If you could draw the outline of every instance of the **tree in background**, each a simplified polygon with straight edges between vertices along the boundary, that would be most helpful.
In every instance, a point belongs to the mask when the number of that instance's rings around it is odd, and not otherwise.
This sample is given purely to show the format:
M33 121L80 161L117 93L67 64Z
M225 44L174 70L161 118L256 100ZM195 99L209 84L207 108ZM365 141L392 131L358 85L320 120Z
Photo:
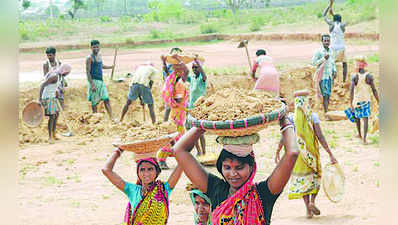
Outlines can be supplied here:
M231 8L232 11L234 15L235 15L243 4L247 4L247 0L224 0L226 4L229 8Z
M267 7L271 6L270 5L271 0L266 0L265 2L265 6Z
M105 0L94 0L96 7L97 12L97 16L99 16L101 11L102 11L102 10Z
M24 10L28 9L31 5L31 2L28 0L22 0L22 6Z
M72 5L72 7L69 11L68 9L68 14L70 15L72 19L74 19L78 10L81 9L85 9L86 7L84 0L70 0L70 1Z

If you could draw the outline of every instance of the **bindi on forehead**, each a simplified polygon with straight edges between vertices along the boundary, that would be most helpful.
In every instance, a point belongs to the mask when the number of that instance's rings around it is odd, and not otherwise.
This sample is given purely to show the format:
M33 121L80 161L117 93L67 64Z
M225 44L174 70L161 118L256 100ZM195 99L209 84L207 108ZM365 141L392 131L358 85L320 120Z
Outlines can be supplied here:
M237 160L226 159L223 163L225 165L229 165L227 166L233 167L242 165L242 163L241 163Z
M205 203L205 200L201 197L200 196L196 196L195 198L195 202L196 201L200 203Z

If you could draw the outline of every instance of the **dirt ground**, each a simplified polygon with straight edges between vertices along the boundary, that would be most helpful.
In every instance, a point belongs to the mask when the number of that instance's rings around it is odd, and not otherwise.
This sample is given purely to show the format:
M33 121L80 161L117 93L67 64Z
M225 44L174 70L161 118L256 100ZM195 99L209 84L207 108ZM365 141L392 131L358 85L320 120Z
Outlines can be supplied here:
M38 128L31 129L19 122L20 144L18 166L19 204L21 212L18 224L121 224L128 199L108 181L100 171L113 149L111 144L122 128L142 119L142 111L138 104L132 106L123 124L113 125L103 112L91 118L91 122L84 124L78 118L84 115L88 117L89 105L86 99L86 80L70 80L65 98L67 114L75 136L65 137L50 146L46 141L47 136L45 122ZM374 224L379 213L377 200L380 193L379 172L380 163L379 134L370 135L368 139L369 145L365 146L356 137L355 125L346 120L333 122L323 120L321 126L330 146L346 175L346 186L344 199L336 204L329 201L321 189L317 202L322 214L311 220L306 220L304 203L300 200L287 200L286 192L282 193L275 206L272 219L272 225L295 224L341 224L345 225ZM253 57L256 48L265 47L277 64L286 65L286 70L281 71L281 91L290 99L292 91L303 88L311 88L311 80L313 69L307 66L314 50L318 48L320 43L308 42L249 42L249 49ZM236 48L236 42L222 42L217 44L183 47L187 50L200 52L206 59L206 64L209 68L235 66L248 66L244 50ZM280 137L278 126L271 126L260 132L261 142L255 145L255 152L259 166L256 181L267 179L275 165L273 157ZM193 224L192 213L193 209L185 189L188 179L183 175L171 196L169 224ZM152 59L159 66L159 55L167 51L166 47L157 49L121 50L117 69L118 73L130 72L139 63ZM209 74L209 81L217 88L233 87L238 88L251 88L253 83L246 79L246 75L234 74L215 75ZM108 82L108 88L114 113L118 116L127 96L128 82L116 83ZM125 152L116 164L115 169L126 181L136 182L135 165L132 152ZM63 52L58 55L63 61L72 64L73 73L83 73L84 58L89 50ZM39 72L44 55L38 54L21 54L20 68L21 72ZM337 85L333 92L331 110L341 110L348 107L348 90ZM20 110L29 101L37 99L38 93L37 83L22 83L20 93ZM373 54L378 51L378 43L348 45L348 57L358 54ZM155 82L154 94L157 119L162 119L163 107L160 98L161 82ZM215 142L215 136L207 135L208 152L217 152L219 148ZM105 48L103 52L105 64L111 64L113 51ZM379 76L378 63L371 63L368 69L376 76L377 86ZM329 162L325 151L321 150L323 166ZM171 171L162 171L160 178L166 180ZM175 159L170 158L167 162L173 169L176 165ZM66 131L63 121L59 120L60 133ZM323 117L318 104L313 108ZM216 168L208 167L209 172L217 174Z

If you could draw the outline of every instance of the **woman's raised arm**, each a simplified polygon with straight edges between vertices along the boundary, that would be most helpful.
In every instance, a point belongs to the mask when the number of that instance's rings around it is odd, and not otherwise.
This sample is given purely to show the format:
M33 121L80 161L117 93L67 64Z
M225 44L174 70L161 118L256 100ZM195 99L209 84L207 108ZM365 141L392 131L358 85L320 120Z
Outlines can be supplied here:
M203 193L207 193L208 175L204 169L196 159L192 155L190 152L193 148L195 143L204 132L204 131L194 127L184 134L174 147L175 152L175 156L179 166L181 166L184 172L194 185L198 187Z

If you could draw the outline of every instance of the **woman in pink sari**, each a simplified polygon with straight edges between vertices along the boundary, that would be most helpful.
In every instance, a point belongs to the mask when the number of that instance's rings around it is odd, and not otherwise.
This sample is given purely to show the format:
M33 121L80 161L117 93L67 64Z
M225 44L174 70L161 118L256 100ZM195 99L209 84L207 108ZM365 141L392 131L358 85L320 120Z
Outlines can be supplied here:
M266 51L262 49L260 49L256 51L256 53L257 58L254 62L252 72L252 78L257 81L254 90L262 90L270 92L278 97L279 97L280 83L279 79L279 75L277 71L272 62L272 58L271 57L266 55ZM259 75L257 79L255 77L256 72L259 67Z

